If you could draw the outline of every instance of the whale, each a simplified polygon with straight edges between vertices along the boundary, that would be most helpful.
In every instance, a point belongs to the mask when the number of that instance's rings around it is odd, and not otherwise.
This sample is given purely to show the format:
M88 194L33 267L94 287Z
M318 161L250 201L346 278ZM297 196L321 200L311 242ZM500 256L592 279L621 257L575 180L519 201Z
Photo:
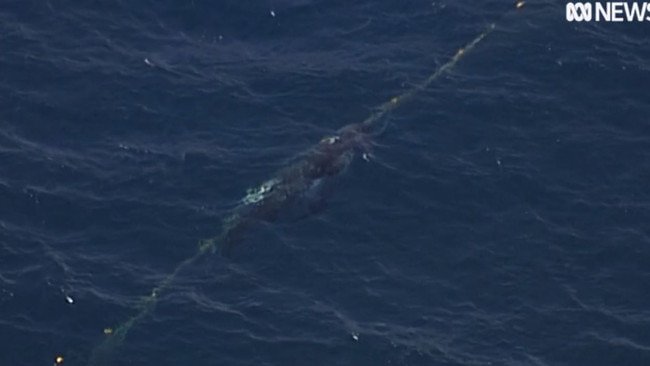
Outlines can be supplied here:
M325 206L326 191L335 178L343 174L348 168L356 156L360 156L366 161L370 161L374 139L378 133L371 124L357 123L344 126L333 134L323 138L316 144L298 156L294 162L280 169L256 187L249 189L229 216L223 221L221 239L213 249L219 249L222 255L230 256L233 248L240 240L241 234L248 226L259 221L274 222L287 217L294 221L308 217L322 210Z

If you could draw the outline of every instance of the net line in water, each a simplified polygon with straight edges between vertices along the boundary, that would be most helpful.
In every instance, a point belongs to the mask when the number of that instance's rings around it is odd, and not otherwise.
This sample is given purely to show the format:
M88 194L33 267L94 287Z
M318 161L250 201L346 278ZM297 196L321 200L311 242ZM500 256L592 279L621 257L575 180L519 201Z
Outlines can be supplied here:
M345 142L346 133L350 132L353 139L357 137L354 133L359 134L366 133L384 116L411 99L419 92L425 89L451 69L490 34L495 30L497 24L510 14L513 10L509 10L496 22L492 23L481 33L454 54L452 58L415 86L381 104L374 113L360 123L349 125L340 130L340 136L326 137L306 153L307 159L281 170L274 178L267 181L257 188L249 190L242 201L242 206L255 205L269 211L284 203L282 199L288 194L281 195L277 192L305 189L304 184L331 173L317 169L323 168L319 164L335 170L339 168L339 160L329 159L333 153L335 159L341 158L341 154L347 154L349 149L356 147L356 139L349 145L336 148L339 140ZM221 231L218 235L200 240L197 252L180 263L143 299L140 310L134 315L113 328L105 328L105 338L92 350L88 363L89 366L108 365L134 325L153 311L161 293L167 290L180 273L208 253L229 250L233 235L247 226L252 219L236 209L222 221ZM520 1L515 4L514 12L524 6L524 1ZM299 176L286 184L291 186L283 186L282 182L292 176ZM55 364L64 358L57 356Z

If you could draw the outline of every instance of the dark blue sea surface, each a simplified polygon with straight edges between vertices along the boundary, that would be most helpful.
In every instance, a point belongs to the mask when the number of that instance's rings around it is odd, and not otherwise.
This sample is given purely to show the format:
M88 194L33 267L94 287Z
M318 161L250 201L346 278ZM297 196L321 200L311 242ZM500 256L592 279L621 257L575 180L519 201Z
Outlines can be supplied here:
M565 1L530 1L517 12L510 1L341 1L337 0L191 1L62 1L9 0L0 6L0 366L52 365L60 355L65 365L86 365L111 331L138 314L151 293L182 261L197 254L199 240L217 235L222 221L246 194L323 138L346 124L361 122L386 101L413 88L496 21L496 28L446 73L382 119L388 128L376 139L370 163L358 157L334 185L325 209L303 220L260 224L247 231L230 256L207 254L181 270L155 300L156 306L133 324L125 339L99 362L111 365L568 365L575 366L650 365L650 45L646 23L570 23L565 20Z

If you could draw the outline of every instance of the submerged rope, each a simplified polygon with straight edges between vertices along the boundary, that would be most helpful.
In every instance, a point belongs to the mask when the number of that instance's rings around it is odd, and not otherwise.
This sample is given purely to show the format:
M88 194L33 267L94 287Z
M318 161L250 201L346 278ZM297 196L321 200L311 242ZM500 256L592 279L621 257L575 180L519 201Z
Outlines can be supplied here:
M90 366L106 365L110 363L115 350L122 344L131 328L139 321L153 311L161 293L168 289L178 274L209 252L213 252L219 249L226 249L232 233L246 225L249 220L235 212L222 221L222 228L220 234L200 241L198 251L192 256L183 261L152 290L150 295L144 298L142 306L139 312L113 329L105 329L106 336L102 342L93 349L88 364ZM410 99L416 94L429 86L442 75L453 67L491 33L496 27L496 23L492 23L481 33L464 47L458 50L453 57L425 79L405 92L380 105L378 110L359 124L369 127L390 112ZM268 181L257 189L249 191L243 202L255 202L260 199L259 195L264 194L270 190ZM516 10L524 7L524 1L520 1L515 4ZM510 11L502 16L502 18L506 16Z
M451 59L437 69L428 77L405 92L392 98L379 106L377 111L364 120L362 124L367 126L371 125L380 119L388 113L410 99L419 92L428 87L443 74L451 69L464 57L495 29L498 22L494 22L488 25L486 30L481 33L464 47L459 49ZM515 5L515 10L520 9L525 5L525 1L518 1ZM500 19L505 17L512 11L509 11L502 15Z
M178 274L188 267L193 264L207 253L213 253L226 243L227 243L232 232L247 221L240 217L238 213L233 213L222 221L222 229L220 234L209 238L203 239L199 242L199 249L193 256L186 259L177 265L173 272L166 276L157 286L153 288L149 296L144 298L139 312L113 329L107 328L105 330L106 336L102 342L93 349L89 360L88 365L95 366L106 365L112 360L113 352L116 349L122 344L131 328L140 320L153 311L158 300L160 294L167 289L171 285Z

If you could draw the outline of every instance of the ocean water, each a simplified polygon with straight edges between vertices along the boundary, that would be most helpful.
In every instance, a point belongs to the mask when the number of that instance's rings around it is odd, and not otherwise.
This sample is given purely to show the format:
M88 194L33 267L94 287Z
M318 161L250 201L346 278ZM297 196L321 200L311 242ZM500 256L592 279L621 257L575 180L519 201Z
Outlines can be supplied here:
M90 365L90 361L113 365L650 365L650 128L649 122L650 44L645 23L567 23L562 1L530 1L517 12L510 1L342 1L334 0L200 1L3 1L0 10L0 365L51 365L59 355L65 365ZM326 209L298 222L262 223L249 231L230 257L207 254L181 270L155 300L157 306L133 323L123 341L97 357L96 349L115 336L104 335L140 313L145 299L184 260L195 255L200 240L217 234L221 222L243 195L325 136L347 124L362 121L388 99L408 91L494 22L497 28L433 84L383 118L388 128L377 140L370 163L357 158L336 183Z

